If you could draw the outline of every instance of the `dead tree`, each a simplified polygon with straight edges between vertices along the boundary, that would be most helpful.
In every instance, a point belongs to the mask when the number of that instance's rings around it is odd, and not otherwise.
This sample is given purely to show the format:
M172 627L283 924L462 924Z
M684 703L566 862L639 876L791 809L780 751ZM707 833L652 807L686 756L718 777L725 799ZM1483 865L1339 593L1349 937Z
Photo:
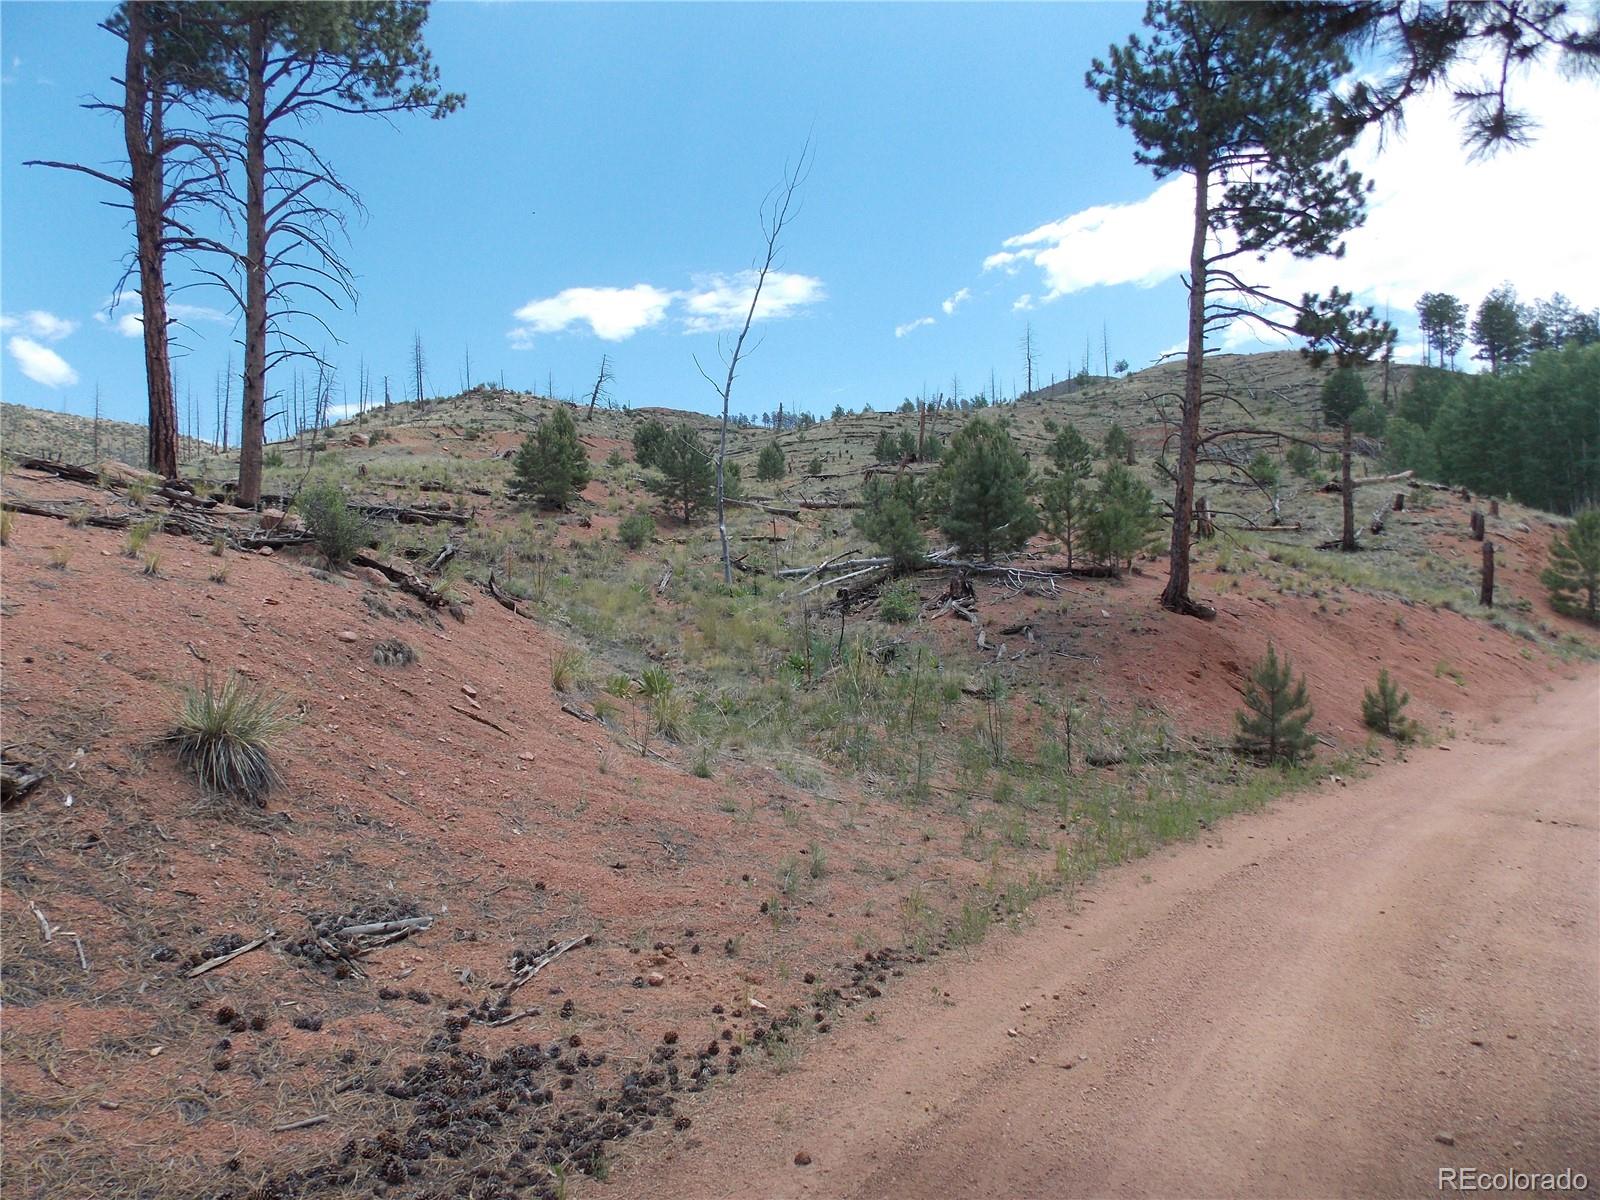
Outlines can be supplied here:
M1393 499L1393 511L1397 512L1401 512L1405 510L1405 493L1401 492L1395 492Z
M1473 510L1470 516L1470 528L1472 540L1484 541L1486 531L1484 514L1479 510Z
M1480 604L1485 607L1493 607L1495 564L1495 550L1494 543L1485 541L1482 548L1482 557L1480 595Z
M602 361L591 395L585 419L592 419L598 400L604 395L609 384L613 381L614 377L609 364L609 356L603 354Z
M783 181L772 190L762 205L761 222L765 238L765 251L757 266L749 305L741 328L725 357L727 372L720 386L695 357L695 364L701 375L717 391L722 404L716 467L716 492L718 525L725 586L731 586L733 569L726 524L725 467L731 393L738 366L745 353L745 346L759 303L762 291L778 257L782 231L798 212L795 206L796 194L809 169L812 148L807 140L792 168L786 169Z

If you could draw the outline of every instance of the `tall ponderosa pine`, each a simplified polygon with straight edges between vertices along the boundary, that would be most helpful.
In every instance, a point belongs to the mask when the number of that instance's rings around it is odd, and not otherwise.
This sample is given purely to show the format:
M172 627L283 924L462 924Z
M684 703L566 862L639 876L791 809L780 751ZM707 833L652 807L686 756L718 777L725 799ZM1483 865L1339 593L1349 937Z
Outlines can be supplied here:
M1556 534L1551 543L1549 565L1540 577L1549 590L1553 605L1562 611L1581 616L1590 621L1600 623L1600 509L1589 509L1579 513L1569 528Z
M1425 338L1424 366L1428 364L1430 355L1436 354L1438 366L1455 368L1457 355L1465 343L1468 311L1466 305L1454 295L1442 292L1427 292L1419 299L1416 306L1420 330Z
M219 152L198 120L183 128L175 119L191 100L216 89L224 42L207 18L207 5L128 0L101 26L125 42L121 102L89 101L84 107L111 112L120 118L128 172L122 178L83 164L34 160L27 164L77 171L125 190L135 232L135 248L123 280L137 273L148 402L147 462L151 470L167 478L178 472L179 430L170 359L167 262L170 252L193 248L194 209L221 207L228 192Z
M1260 320L1263 306L1293 305L1238 276L1233 261L1279 249L1301 258L1341 252L1341 237L1364 219L1364 186L1342 157L1353 139L1329 119L1325 99L1350 65L1334 38L1325 36L1280 37L1274 25L1249 19L1237 6L1154 0L1146 8L1147 37L1134 36L1092 65L1086 81L1139 144L1134 158L1161 178L1181 172L1195 181L1187 286L1189 291L1186 362L1180 420L1168 582L1160 600L1166 609L1197 615L1211 615L1190 597L1190 564L1196 464L1203 439L1204 371L1207 335L1242 317Z
M246 242L242 253L223 247L244 277L242 292L219 272L215 278L230 290L244 315L243 412L238 502L253 505L260 495L267 373L272 364L309 351L308 343L287 328L294 318L311 315L304 305L311 298L338 306L337 295L354 296L354 281L334 241L344 221L339 206L357 203L355 196L306 138L305 130L330 114L388 115L419 110L441 118L464 104L464 96L443 91L422 34L428 14L427 0L349 0L336 4L236 2L205 6L226 29L230 45L227 124L245 175L241 204Z
M1360 549L1356 539L1354 516L1354 492L1352 476L1352 423L1357 413L1367 402L1367 393L1360 377L1353 368L1343 367L1334 371L1323 384L1319 398L1323 417L1329 424L1341 429L1341 482L1342 528L1340 550L1348 552Z
M1524 360L1528 352L1528 332L1514 287L1503 285L1490 293L1480 304L1471 326L1472 340L1481 348L1475 358L1489 363L1491 374L1500 375L1506 367Z
M650 465L657 473L644 479L645 487L671 507L676 507L686 523L697 513L716 501L716 467L714 458L704 447L695 428L687 423L680 423L666 433L652 452Z
M1246 709L1237 713L1238 741L1241 748L1268 760L1294 762L1308 755L1316 742L1307 727L1313 714L1304 677L1294 682L1289 661L1279 659L1273 645L1269 643L1266 656L1253 668L1243 696Z
M955 434L943 454L934 482L941 511L938 519L940 527L964 554L976 555L981 561L992 561L995 555L1020 548L1039 528L1037 514L1028 496L1030 473L1027 459L1014 443L1004 422L976 417Z
M588 458L577 432L575 422L564 405L553 410L524 441L514 461L511 491L514 496L534 499L551 508L566 508L589 482L590 474Z

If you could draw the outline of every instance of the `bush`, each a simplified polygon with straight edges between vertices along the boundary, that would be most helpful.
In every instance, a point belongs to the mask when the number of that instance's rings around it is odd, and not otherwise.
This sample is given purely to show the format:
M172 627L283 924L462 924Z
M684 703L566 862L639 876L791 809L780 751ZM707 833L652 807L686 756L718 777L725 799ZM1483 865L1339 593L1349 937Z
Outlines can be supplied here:
M653 539L655 532L655 522L646 512L637 511L624 518L618 525L617 533L620 541L631 550L637 551Z
M613 469L622 468L626 463L626 459L620 449L614 448L608 455L605 461L606 465Z
M715 503L715 460L705 449L695 428L683 422L670 432L663 428L660 443L648 451L648 465L660 474L645 478L645 487L669 505L679 509L685 522L692 520L695 512ZM725 479L725 494L734 495L734 479L730 469Z
M775 441L764 447L759 454L757 465L757 479L766 482L781 480L786 472L786 463L784 454Z
M1315 737L1306 729L1313 712L1309 702L1304 676L1293 682L1290 662L1277 658L1274 646L1269 643L1266 657L1253 668L1244 693L1245 710L1236 714L1239 747L1270 762L1283 761L1293 763L1308 755L1315 744Z
M916 617L920 609L920 596L908 582L900 581L886 588L880 597L878 615L885 622L896 624L908 623Z
M552 657L550 670L552 686L556 692L565 693L572 691L582 675L584 666L584 658L581 652L574 649L564 649L555 653Z
M1417 734L1416 723L1404 716L1403 709L1410 699L1409 694L1399 689L1385 669L1380 669L1376 689L1365 690L1362 703L1363 722L1369 729L1398 741L1408 741Z
M1300 442L1294 442L1284 454L1284 463L1295 475L1302 478L1309 477L1317 467L1317 455L1310 447Z
M1030 473L1027 459L1013 441L1004 422L976 418L959 430L953 437L934 477L940 527L964 555L975 555L983 562L992 562L996 554L1020 549L1039 527L1038 515L1028 496Z
M285 712L282 699L251 687L239 676L232 674L218 687L209 676L200 687L186 688L173 729L165 739L174 746L179 760L209 792L260 804L279 778L269 758L270 744L294 724L294 718Z
M807 469L807 474L814 476L820 476L823 472L823 460L819 457L813 457L808 464Z
M303 490L296 499L295 506L320 550L332 567L342 566L370 544L372 533L370 525L360 513L350 507L338 485L326 481L314 484Z
M524 440L514 462L511 494L517 497L533 497L550 508L566 508L589 481L589 466L586 453L579 439L572 416L565 406L559 406Z
M1082 541L1085 552L1098 561L1115 567L1128 562L1148 546L1161 524L1151 490L1124 465L1114 463L1107 467L1097 488L1087 502L1087 513L1083 520Z

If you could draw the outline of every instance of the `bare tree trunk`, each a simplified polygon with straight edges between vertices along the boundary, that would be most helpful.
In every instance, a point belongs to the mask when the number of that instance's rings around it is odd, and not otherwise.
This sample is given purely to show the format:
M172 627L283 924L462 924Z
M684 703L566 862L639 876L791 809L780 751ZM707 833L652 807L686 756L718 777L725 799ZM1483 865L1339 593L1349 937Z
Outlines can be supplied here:
M262 481L266 380L267 287L265 189L265 77L268 12L252 16L248 26L247 112L245 137L246 209L246 250L244 266L246 275L245 336L238 503L249 508L259 503Z
M1191 531L1204 376L1206 282L1206 249L1209 169L1203 164L1194 171L1196 187L1190 265L1187 352L1180 421L1172 531L1169 549L1169 577L1159 603L1166 609L1188 615L1202 615L1207 611L1195 603L1189 595Z
M161 84L150 77L149 42L145 3L127 4L125 83L126 96L122 110L126 148L130 165L129 182L136 234L148 399L148 434L147 461L150 469L166 479L178 475L178 423L168 350L167 299L164 272L163 223L164 176L163 133L164 96Z
M1354 488L1352 480L1352 424L1347 420L1342 427L1341 477L1342 529L1340 549L1347 552L1359 549L1356 539L1354 516Z
M1495 550L1494 543L1485 540L1482 550L1482 559L1480 597L1480 604L1485 607L1493 607L1495 563Z

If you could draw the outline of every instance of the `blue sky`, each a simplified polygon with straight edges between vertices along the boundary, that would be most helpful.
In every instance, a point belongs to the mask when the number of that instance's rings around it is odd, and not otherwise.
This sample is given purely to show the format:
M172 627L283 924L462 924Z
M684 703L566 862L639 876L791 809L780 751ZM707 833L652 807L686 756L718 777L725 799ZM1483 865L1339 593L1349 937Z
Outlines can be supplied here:
M693 364L716 360L719 324L735 309L761 238L757 205L809 136L815 153L756 353L741 370L734 402L740 412L890 405L923 389L977 391L994 371L1006 393L1020 383L1022 327L1032 321L1043 378L1075 372L1089 343L1098 370L1104 329L1111 357L1143 366L1182 337L1183 184L1160 186L1131 160L1131 142L1082 84L1088 60L1138 26L1139 5L556 5L439 3L426 33L447 86L468 94L466 109L445 120L330 118L311 133L366 203L348 248L361 293L357 309L326 315L342 343L327 345L353 400L358 359L404 394L413 331L424 337L432 392L457 391L470 348L473 378L562 394L586 392L602 353L612 356L621 402L710 408L714 397ZM102 311L131 237L104 184L19 164L35 156L114 164L121 144L114 119L78 107L120 68L119 42L95 27L110 5L7 3L0 7L0 307L5 315L5 399L87 413L98 382L111 415L142 416L142 350L130 324ZM1407 137L1365 157L1379 183L1372 219L1345 264L1268 264L1282 287L1321 289L1336 280L1404 313L1424 288L1456 290L1471 302L1505 278L1531 297L1559 289L1586 305L1600 304L1595 246L1566 232L1563 196L1593 193L1595 89L1542 73L1526 86L1546 126L1535 149L1469 167L1442 101L1414 112ZM193 289L177 298L195 307L178 383L209 399L239 331L220 292ZM1483 241L1483 212L1533 203L1547 214ZM1261 348L1241 332L1229 345Z

